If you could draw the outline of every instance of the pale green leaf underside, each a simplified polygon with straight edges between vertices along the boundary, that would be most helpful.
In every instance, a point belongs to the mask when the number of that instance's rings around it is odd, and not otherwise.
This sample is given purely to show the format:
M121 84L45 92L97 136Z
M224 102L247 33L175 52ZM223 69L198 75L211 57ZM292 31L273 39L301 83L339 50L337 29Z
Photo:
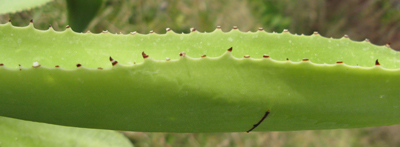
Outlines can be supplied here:
M73 146L96 147L133 147L129 140L120 133L114 131L79 128L59 126L40 123L34 122L25 121L9 118L4 117L0 117L0 146L9 147L69 147Z
M154 34L144 35L78 34L68 30L64 32L44 31L35 30L31 27L19 28L6 24L0 26L0 63L5 63L0 69L0 95L0 115L16 118L64 125L93 128L155 132L245 132L261 119L268 109L272 113L253 131L269 131L348 128L400 124L400 91L396 89L400 82L399 53L384 46L376 46L366 42L355 42L346 38L338 39L328 39L318 35L308 36L299 36L286 33L281 34L260 32L244 33L236 30L226 33L217 30L212 33L193 33L181 35L170 32L164 35ZM109 55L119 62L116 66L112 66L109 60ZM144 61L141 54L142 50L151 56ZM31 68L33 62L38 62L43 66L36 68ZM375 66L375 59L379 59L381 66ZM186 52L185 58L178 55L181 51ZM230 47L234 47L232 53L225 50ZM263 54L268 54L272 58L262 58ZM83 67L76 68L77 63L82 63ZM203 54L207 54L207 58L199 58ZM242 58L248 54L253 58ZM311 61L300 61L306 57ZM340 60L346 64L335 64ZM54 68L58 64L62 68ZM172 60L166 61L166 56Z
M10 13L14 13L20 11L32 9L32 8L40 6L45 4L53 0L0 0L0 14Z

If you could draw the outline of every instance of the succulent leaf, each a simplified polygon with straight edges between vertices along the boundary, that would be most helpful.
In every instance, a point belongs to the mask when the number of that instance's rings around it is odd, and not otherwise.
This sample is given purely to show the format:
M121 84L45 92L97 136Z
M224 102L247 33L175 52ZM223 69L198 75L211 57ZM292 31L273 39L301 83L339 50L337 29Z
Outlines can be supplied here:
M14 13L20 11L32 9L32 8L40 6L45 4L53 0L16 0L18 1L12 0L0 0L0 14L10 13Z
M400 103L398 85L400 81L400 58L398 52L384 46L377 46L367 42L356 42L347 38L335 39L324 38L317 34L309 36L291 34L287 31L280 33L267 33L261 30L256 32L244 33L236 29L226 33L218 29L210 33L201 33L193 30L190 34L179 34L169 31L165 34L136 34L118 35L109 33L93 34L76 33L69 29L63 32L35 30L32 25L20 28L8 24L0 25L0 63L4 63L0 68L0 116L4 116L27 120L80 127L152 132L243 132L251 130L258 131L278 131L367 127L400 124Z
M116 146L123 147L132 147L132 145L127 138L122 135L122 134L115 131L103 130L68 127L60 126L41 123L25 121L4 117L0 117L0 146L11 147L23 146L28 147L28 146L53 147L57 146L58 147L85 146L108 147Z

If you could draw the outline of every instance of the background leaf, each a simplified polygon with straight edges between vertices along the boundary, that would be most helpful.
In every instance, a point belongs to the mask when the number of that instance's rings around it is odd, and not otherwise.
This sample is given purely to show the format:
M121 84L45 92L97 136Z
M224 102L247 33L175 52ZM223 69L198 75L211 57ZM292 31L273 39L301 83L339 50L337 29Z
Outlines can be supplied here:
M9 13L14 13L19 11L32 9L32 8L40 6L45 4L53 0L0 0L0 14Z
M120 133L115 131L69 127L34 122L26 121L4 117L0 117L0 146L3 147L69 147L73 146L98 147L132 147L132 145L129 141L124 135Z

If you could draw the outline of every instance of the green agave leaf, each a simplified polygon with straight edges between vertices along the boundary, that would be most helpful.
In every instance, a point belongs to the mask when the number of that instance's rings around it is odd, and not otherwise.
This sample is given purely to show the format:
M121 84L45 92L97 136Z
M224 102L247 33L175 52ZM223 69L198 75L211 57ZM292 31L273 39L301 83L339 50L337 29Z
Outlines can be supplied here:
M79 128L67 127L47 124L34 122L25 121L9 118L4 117L0 117L0 146L9 147L26 147L30 146L35 147L65 147L77 146L94 147L132 147L132 145L126 137L119 133L115 131L102 130Z
M189 34L176 34L168 29L166 34L151 33L147 35L133 33L125 35L117 35L106 32L99 34L83 33L75 33L69 29L63 32L35 30L32 25L20 28L8 24L0 25L0 63L4 63L0 68L0 115L20 119L79 127L152 132L222 132L271 131L350 128L400 124L400 92L397 88L400 81L400 58L398 52L384 46L373 45L366 41L362 42L352 41L346 37L339 39L330 39L322 37L316 33L310 36L293 35L286 31L282 33L267 33L263 31L244 33L236 29L226 33L218 29L211 33L200 33L194 30ZM232 52L226 50L233 46Z
M10 13L14 13L20 11L32 9L32 8L40 6L45 4L53 0L0 0L0 14Z
M67 4L68 14L68 21L73 30L77 32L83 32L87 27L91 21L95 16L103 5L105 1L106 0L66 0Z

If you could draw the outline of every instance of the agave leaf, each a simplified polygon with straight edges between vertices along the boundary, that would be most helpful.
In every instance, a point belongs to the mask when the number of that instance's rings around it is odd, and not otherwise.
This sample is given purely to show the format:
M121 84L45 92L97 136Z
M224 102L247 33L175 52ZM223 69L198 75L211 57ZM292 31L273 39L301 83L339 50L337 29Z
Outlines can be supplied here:
M105 1L103 0L66 0L67 4L68 14L68 20L69 24L73 29L74 31L79 32L83 32L87 27L91 21L95 16L103 5Z
M0 115L20 119L80 127L151 132L234 132L249 131L255 126L254 131L271 131L352 128L400 124L400 103L398 86L400 82L399 53L385 46L378 46L365 42L355 42L345 37L340 39L328 39L316 34L311 36L293 35L286 31L282 33L267 33L263 31L244 33L236 29L226 33L218 29L211 33L200 33L193 30L191 34L179 34L169 31L165 34L140 34L116 35L105 32L100 34L83 33L75 33L69 29L63 32L35 30L32 25L21 28L14 27L9 24L0 25L0 62L4 64L0 68ZM226 50L233 46L232 52ZM269 109L269 115L263 119Z
M53 0L0 0L0 14L10 13L14 13L20 11L32 9L32 8L40 6L45 4Z
M46 147L69 147L73 146L100 147L109 147L113 146L124 147L132 147L132 145L127 138L122 135L122 134L115 131L103 130L91 129L68 127L47 124L27 121L20 120L4 117L0 117L0 146L9 147L15 147L22 146L26 147L30 146L35 147L35 146Z

